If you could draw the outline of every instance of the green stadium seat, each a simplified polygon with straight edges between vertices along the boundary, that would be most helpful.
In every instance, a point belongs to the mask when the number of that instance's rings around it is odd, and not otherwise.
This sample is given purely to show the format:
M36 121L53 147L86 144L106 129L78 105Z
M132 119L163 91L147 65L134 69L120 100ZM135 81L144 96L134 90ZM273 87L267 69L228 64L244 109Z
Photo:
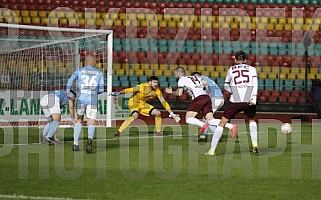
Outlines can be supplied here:
M128 76L126 75L120 75L119 78L120 81L125 81L126 80L127 81L128 80Z
M128 75L128 80L131 81L137 81L137 76L135 75L130 75L129 77Z
M147 81L147 76L143 75L142 75L138 77L140 83L148 82Z
M284 82L284 90L289 90L289 91L293 90L293 80L289 79L285 79Z
M169 76L168 78L168 82L177 82L176 78L173 76Z
M268 78L266 79L265 80L265 90L274 90L274 83L273 79L269 78Z

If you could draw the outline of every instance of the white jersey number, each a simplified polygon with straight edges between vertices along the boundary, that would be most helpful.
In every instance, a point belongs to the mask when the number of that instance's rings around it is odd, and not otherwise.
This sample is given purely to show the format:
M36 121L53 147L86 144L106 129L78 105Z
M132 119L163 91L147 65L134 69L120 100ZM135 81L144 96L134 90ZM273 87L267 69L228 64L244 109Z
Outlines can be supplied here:
M96 79L97 76L94 76L90 77L87 75L82 75L81 77L82 81L81 86L83 88L93 87L98 86L98 83Z

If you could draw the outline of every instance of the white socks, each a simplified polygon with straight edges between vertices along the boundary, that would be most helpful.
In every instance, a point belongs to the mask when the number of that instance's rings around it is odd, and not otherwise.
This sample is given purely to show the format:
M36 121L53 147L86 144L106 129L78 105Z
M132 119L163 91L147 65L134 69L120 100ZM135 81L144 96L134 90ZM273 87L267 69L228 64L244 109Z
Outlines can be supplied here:
M254 147L258 146L257 135L257 123L252 121L252 122L249 123L250 134L253 147Z

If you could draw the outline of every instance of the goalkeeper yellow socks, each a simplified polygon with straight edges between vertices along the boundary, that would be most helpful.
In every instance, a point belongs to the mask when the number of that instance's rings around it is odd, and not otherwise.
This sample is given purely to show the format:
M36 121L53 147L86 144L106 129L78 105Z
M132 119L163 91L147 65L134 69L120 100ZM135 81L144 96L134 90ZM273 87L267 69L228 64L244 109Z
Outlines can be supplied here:
M162 118L160 117L156 117L155 115L155 124L156 132L160 132L161 130L161 126Z
M118 130L120 132L121 132L129 126L134 120L135 119L131 116L127 118L122 124Z

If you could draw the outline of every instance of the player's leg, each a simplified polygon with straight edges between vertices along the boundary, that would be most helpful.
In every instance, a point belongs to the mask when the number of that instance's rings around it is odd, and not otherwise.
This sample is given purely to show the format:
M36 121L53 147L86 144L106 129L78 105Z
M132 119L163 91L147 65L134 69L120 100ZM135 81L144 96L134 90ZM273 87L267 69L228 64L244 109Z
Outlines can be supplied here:
M45 136L47 136L49 129L50 123L52 120L50 111L48 107L49 98L48 95L44 95L40 100L40 105L44 114L47 119L48 123L45 125L43 130L40 134L40 141L43 145L44 144L46 143Z
M155 116L155 123L156 135L158 136L162 136L163 134L163 132L161 130L161 124L162 120L161 116L161 112L157 109L153 107L154 108L150 109L149 114Z
M84 116L86 109L86 105L80 104L78 104L77 113L78 117L74 126L74 131L73 136L74 140L73 145L73 151L80 151L79 144L79 137L82 129L82 125L84 117Z
M228 119L223 116L214 133L213 136L210 149L207 153L204 154L208 156L213 156L215 155L215 151L218 143L223 133L224 128L223 128L228 121Z
M253 149L253 153L257 154L259 152L258 147L258 137L257 124L255 120L256 110L256 106L249 106L249 108L243 112L247 115L247 116L249 120L249 127L250 133L252 144Z
M47 135L45 137L46 140L51 143L56 143L56 142L53 137L53 136L56 132L58 127L61 120L61 113L59 99L56 95L52 94L48 94L50 95L45 95L42 100L41 105L44 108L46 108L46 115L52 116L51 117L52 119L49 125L49 127Z
M139 114L138 110L134 110L134 109L132 110L130 109L131 114L121 125L118 129L115 134L115 136L120 136L123 130L127 128L134 120L138 118Z
M216 111L220 109L224 104L224 97L213 97L211 98L212 102L212 107L213 115L214 115ZM234 124L226 123L225 127L230 129L231 130L237 126ZM221 119L218 119L214 118L213 123L214 123L218 124L216 126L219 124L220 120Z
M88 119L88 137L86 149L86 153L92 153L92 141L94 137L95 131L95 123L97 116L97 106L87 105L86 111L86 115Z
M121 125L118 129L115 134L116 137L121 135L122 131L128 127L134 120L138 118L139 114L140 106L140 102L135 102L131 97L128 102L128 104L129 110L131 114Z

